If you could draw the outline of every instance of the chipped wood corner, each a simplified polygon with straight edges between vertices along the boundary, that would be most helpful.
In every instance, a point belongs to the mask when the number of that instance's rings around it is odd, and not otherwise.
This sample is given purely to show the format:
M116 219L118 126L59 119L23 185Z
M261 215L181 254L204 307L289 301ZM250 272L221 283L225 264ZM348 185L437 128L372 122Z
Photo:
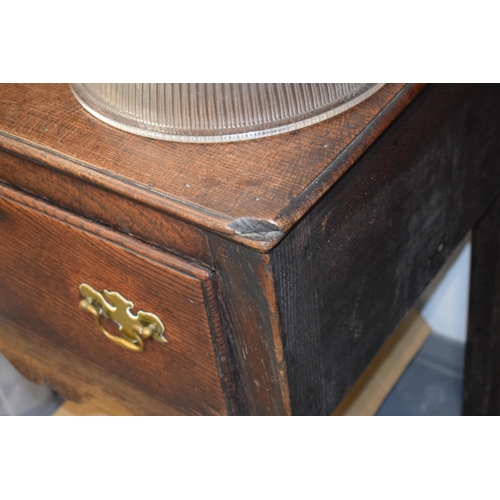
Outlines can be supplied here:
M270 243L272 247L284 237L285 233L278 225L275 221L264 219L257 219L249 217L241 217L227 224L228 228L234 232L232 233L248 240L256 242L263 242Z

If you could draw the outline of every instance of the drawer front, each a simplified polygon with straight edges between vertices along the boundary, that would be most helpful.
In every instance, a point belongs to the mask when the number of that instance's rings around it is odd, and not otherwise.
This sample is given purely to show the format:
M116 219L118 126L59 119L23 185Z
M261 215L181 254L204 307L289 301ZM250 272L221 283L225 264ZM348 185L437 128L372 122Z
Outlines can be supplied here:
M138 389L186 413L199 414L226 414L227 410L221 374L226 369L218 363L227 357L223 347L213 273L209 270L154 248L7 187L0 185L0 320L32 335L41 336L62 351L68 351L101 368ZM78 306L82 299L79 288L83 282L102 294L106 290L118 293L133 304L132 315L137 315L140 310L156 314L165 327L166 345L151 338L144 340L144 352L133 352L117 345L100 331L95 317ZM123 338L115 324L105 319L102 326L112 335Z

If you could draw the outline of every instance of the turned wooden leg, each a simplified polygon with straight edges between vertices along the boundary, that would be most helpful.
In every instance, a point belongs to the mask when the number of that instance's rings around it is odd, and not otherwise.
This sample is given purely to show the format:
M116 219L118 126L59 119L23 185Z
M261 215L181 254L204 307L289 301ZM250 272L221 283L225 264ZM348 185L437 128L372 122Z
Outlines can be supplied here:
M500 197L497 198L484 215L474 227L472 239L472 253L468 332L465 361L463 403L463 415L500 415Z

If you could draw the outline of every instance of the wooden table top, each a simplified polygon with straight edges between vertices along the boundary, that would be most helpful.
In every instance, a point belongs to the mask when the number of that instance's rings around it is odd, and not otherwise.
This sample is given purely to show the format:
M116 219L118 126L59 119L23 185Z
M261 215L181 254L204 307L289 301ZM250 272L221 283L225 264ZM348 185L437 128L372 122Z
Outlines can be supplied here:
M294 132L261 139L231 143L199 144L176 143L147 138L120 131L96 119L80 106L67 84L1 84L0 89L0 147L46 164L52 168L80 178L185 220L229 236L234 235L251 247L271 249L284 235L340 177L423 88L420 84L387 84L365 101L345 112L326 121Z

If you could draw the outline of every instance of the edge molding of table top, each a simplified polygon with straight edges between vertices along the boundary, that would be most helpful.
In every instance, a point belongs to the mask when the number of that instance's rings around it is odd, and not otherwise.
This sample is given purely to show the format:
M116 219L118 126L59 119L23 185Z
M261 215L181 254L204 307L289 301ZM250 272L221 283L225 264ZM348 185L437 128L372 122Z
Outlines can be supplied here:
M367 100L345 112L319 124L289 133L257 140L216 144L185 144L149 139L115 129L89 115L76 100L67 84L1 84L0 89L0 148L43 164L61 173L105 189L206 229L261 252L270 251L316 202L327 192L423 89L423 84L387 84Z

